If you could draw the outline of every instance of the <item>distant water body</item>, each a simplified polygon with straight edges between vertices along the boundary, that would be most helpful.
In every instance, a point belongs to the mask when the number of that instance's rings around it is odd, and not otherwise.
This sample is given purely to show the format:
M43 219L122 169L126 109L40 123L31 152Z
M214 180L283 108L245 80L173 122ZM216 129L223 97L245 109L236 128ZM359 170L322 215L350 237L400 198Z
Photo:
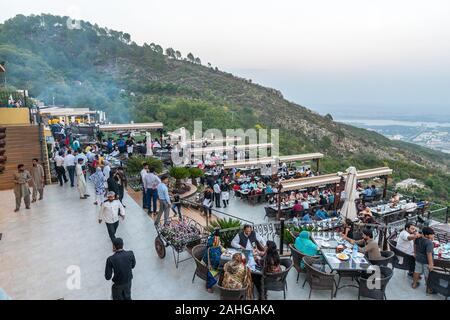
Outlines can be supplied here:
M396 126L417 127L440 128L450 128L450 123L446 122L438 123L440 122L433 122L411 121L391 120L369 119L335 119L335 121L348 124L354 125L375 126L373 127L380 126Z

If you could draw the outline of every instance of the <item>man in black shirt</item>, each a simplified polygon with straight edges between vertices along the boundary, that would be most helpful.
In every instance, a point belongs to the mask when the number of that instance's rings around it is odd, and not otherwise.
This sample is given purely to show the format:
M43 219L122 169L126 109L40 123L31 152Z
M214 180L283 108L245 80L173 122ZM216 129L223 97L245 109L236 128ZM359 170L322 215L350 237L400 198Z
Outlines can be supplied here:
M113 240L113 248L114 254L107 259L105 270L105 280L113 280L112 291L112 300L131 300L131 288L133 275L132 274L132 269L136 266L136 262L133 251L123 251L123 241L120 237Z

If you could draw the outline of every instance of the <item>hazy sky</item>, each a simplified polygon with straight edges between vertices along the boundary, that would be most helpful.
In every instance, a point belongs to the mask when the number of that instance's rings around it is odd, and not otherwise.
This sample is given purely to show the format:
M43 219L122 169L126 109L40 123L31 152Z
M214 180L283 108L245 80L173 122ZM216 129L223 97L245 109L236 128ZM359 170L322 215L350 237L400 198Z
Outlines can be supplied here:
M369 111L375 113L423 112L436 114L445 113L450 120L450 1L446 0L275 0L181 0L115 1L91 0L87 1L14 0L3 6L0 15L1 22L18 14L45 13L67 15L131 34L133 40L139 44L155 42L166 48L170 46L181 51L183 55L191 52L200 57L204 63L210 62L219 68L281 90L288 99L320 112L331 111L335 114L340 110L357 110L360 114Z

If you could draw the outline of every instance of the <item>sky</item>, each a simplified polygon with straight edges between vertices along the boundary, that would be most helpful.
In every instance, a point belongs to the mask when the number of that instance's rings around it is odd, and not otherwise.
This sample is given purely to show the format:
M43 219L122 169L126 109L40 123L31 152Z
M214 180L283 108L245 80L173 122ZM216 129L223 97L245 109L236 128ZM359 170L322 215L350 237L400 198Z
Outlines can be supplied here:
M220 69L281 91L287 99L322 113L329 112L341 119L357 114L357 118L371 117L420 116L424 115L450 121L450 1L446 0L313 0L170 0L125 1L111 0L71 0L67 1L45 0L15 0L2 7L0 18L1 22L18 14L24 15L46 13L66 15L130 34L135 43L158 43L164 48L173 47L185 55L190 52L200 57L204 64L209 62Z

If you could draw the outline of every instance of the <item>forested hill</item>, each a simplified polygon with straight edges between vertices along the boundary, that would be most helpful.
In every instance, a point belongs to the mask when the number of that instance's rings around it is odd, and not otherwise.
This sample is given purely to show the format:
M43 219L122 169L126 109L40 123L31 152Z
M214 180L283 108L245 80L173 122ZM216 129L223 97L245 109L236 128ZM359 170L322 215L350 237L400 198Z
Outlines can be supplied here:
M186 52L181 53L174 48L165 48L153 43L140 46L133 42L131 35L84 22L73 28L66 17L48 15L28 16L19 15L0 25L0 61L6 61L8 84L17 88L27 88L30 94L50 104L54 95L56 104L71 106L88 107L105 110L112 121L162 121L169 130L181 126L192 128L194 120L203 120L203 128L279 128L281 136L281 151L285 153L322 152L326 154L325 168L328 172L342 170L353 164L359 169L387 165L396 170L396 180L410 177L422 179L432 190L427 190L442 199L450 195L449 172L450 157L444 154L409 144L391 141L379 134L334 122L331 116L323 117L308 109L284 99L280 91L267 88L219 70L196 55Z

